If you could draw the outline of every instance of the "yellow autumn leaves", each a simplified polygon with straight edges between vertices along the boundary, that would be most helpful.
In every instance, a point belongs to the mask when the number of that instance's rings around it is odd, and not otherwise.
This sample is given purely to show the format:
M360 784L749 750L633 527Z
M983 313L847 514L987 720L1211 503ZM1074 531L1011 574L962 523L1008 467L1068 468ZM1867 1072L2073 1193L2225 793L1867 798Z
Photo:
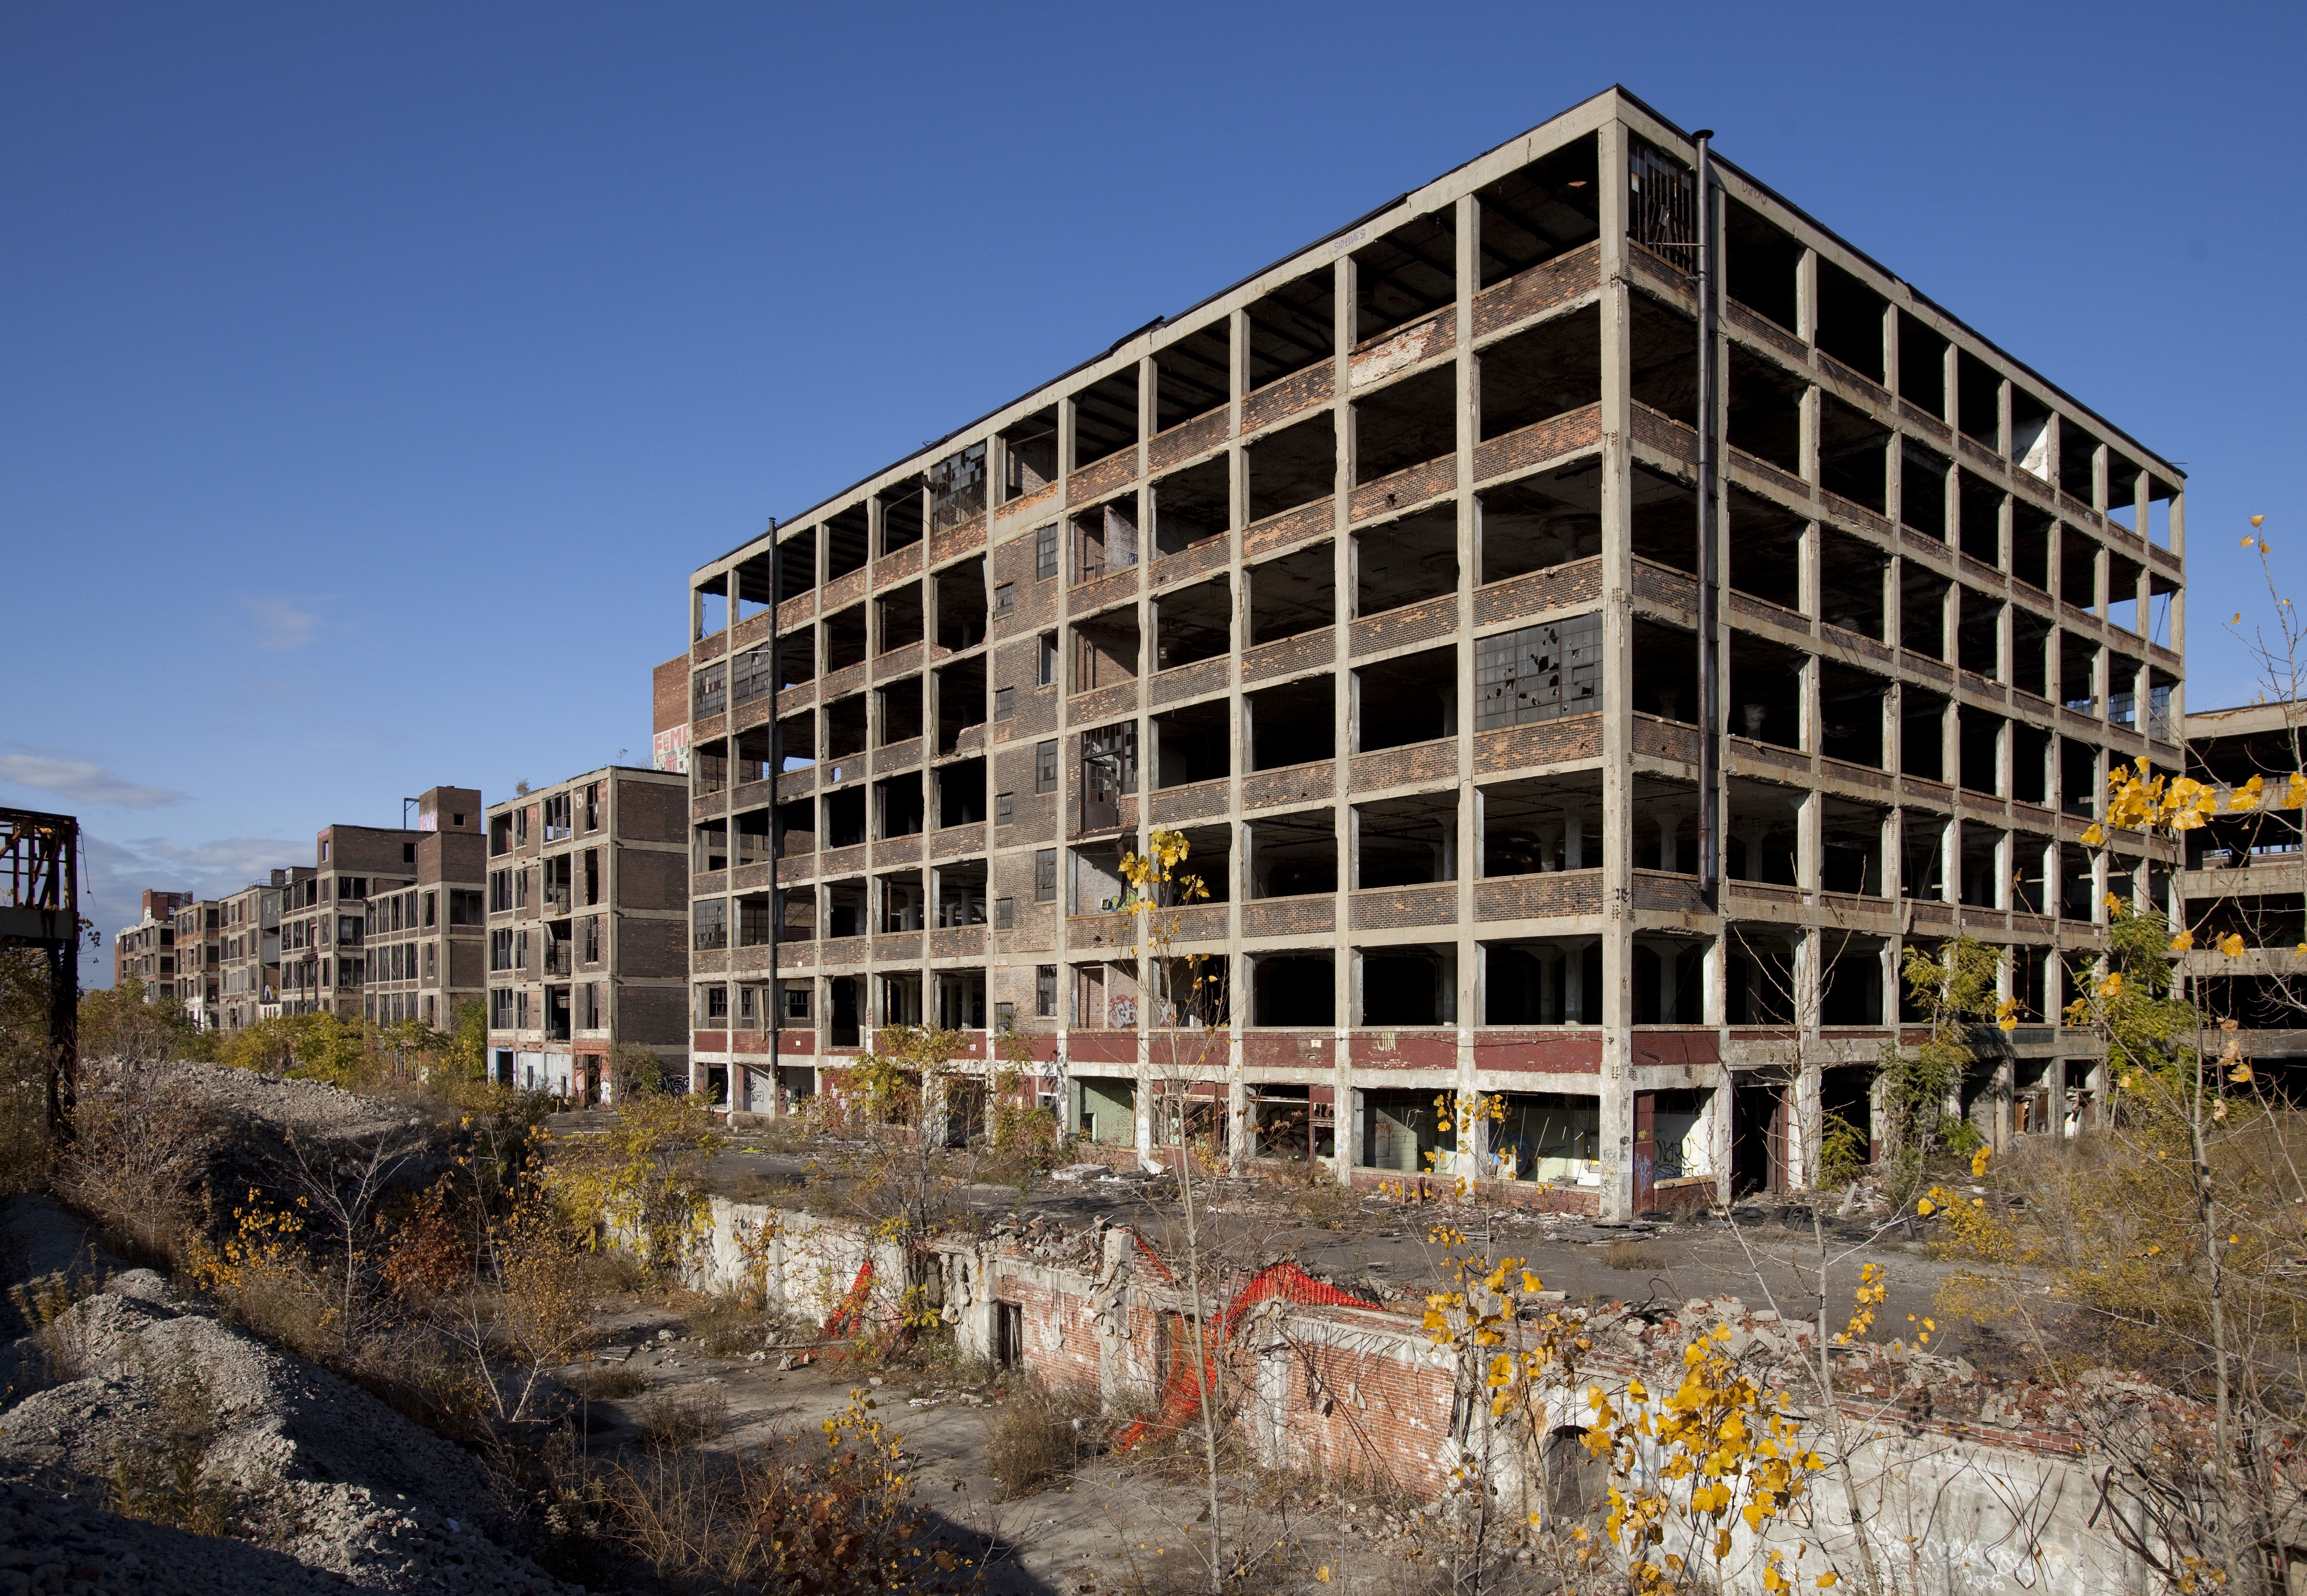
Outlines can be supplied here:
M2174 779L2156 772L2143 756L2130 766L2118 766L2108 776L2109 793L2105 816L2084 830L2080 839L2087 847L2104 847L2109 829L2140 831L2160 828L2176 833L2194 830L2217 813L2245 814L2268 807L2267 778L2256 774L2244 783L2223 790L2184 775ZM2285 790L2271 807L2295 810L2307 805L2307 772L2294 772L2286 780Z

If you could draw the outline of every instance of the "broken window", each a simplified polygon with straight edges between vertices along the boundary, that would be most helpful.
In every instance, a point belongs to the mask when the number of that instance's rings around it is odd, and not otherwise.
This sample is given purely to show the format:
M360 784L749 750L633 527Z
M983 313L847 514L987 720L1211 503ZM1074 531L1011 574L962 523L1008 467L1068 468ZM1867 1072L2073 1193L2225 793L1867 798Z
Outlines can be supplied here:
M2002 451L2000 411L2003 378L1989 366L1968 351L1957 350L1957 396L1960 432L1998 454Z
M1138 442L1138 364L1132 363L1074 395L1074 470L1078 470Z
M1956 472L1957 489L1956 497L1960 548L1963 553L1987 565L1998 567L2003 565L2001 513L2005 496L1996 485L1966 467Z
M2014 384L2010 388L2011 431L2010 457L2019 467L2048 482L2054 474L2051 422L2053 414L2042 401Z
M1249 307L1249 387L1253 391L1334 355L1334 272L1325 265L1269 293Z
M1079 513L1071 518L1074 545L1074 580L1077 585L1103 576L1110 570L1125 568L1137 564L1136 499L1134 494Z
M1637 712L1693 724L1697 722L1697 646L1694 634L1638 619L1633 627L1633 708Z
M1253 567L1246 573L1250 644L1255 646L1335 625L1334 548L1327 540Z
M735 817L733 864L741 867L768 863L771 858L771 810L763 807L742 813Z
M1015 823L1015 794L1011 792L1000 792L996 798L996 815L995 824L999 825L1009 825Z
M772 649L765 645L739 653L731 662L731 696L733 703L740 705L771 694L775 689L772 662Z
M1454 386L1455 368L1445 363L1380 389L1353 405L1357 483L1376 481L1426 461L1451 454L1456 447Z
M694 939L693 947L698 951L714 951L725 949L728 944L728 900L721 898L699 900L695 905L693 911Z
M1454 303L1456 294L1454 209L1443 209L1404 223L1376 241L1354 252L1356 304L1355 339L1361 344Z
M1250 693L1244 696L1245 730L1250 747L1250 764L1253 770L1276 769L1331 758L1334 751L1334 677L1325 673Z
M1600 709L1601 618L1599 612L1553 624L1525 627L1479 639L1476 647L1476 730L1489 730Z
M1635 464L1629 476L1632 551L1637 556L1695 576L1697 568L1697 497L1694 485L1642 465Z
M1400 944L1356 951L1360 1000L1359 1023L1366 1027L1430 1026L1454 1024L1456 1018L1456 958L1454 947L1445 944Z
M1396 657L1363 666L1356 670L1357 752L1366 753L1451 736L1456 731L1457 676L1455 647L1444 647Z
M692 719L701 719L723 713L726 707L727 676L725 665L717 663L694 674Z
M959 525L982 513L986 508L986 445L982 442L968 447L934 464L929 473L931 531Z
M1231 321L1221 319L1161 347L1154 355L1156 368L1156 431L1165 431L1218 408L1227 403L1231 389Z
M777 640L775 691L813 680L816 671L816 634L813 627L781 635Z
M1730 636L1728 697L1730 729L1746 738L1792 749L1802 748L1801 691L1806 656L1798 650L1736 629Z
M1600 549L1599 486L1601 475L1599 460L1588 459L1486 491L1476 496L1480 582L1486 585L1571 561L1598 556Z
M700 874L723 870L728 867L728 837L726 818L715 818L694 826L692 872ZM516 873L517 902L526 883L526 872Z
M1073 693L1080 694L1136 679L1139 668L1139 630L1136 606L1123 606L1075 623L1071 628L1074 640Z
M1884 317L1889 303L1846 269L1822 257L1816 262L1818 304L1817 347L1852 371L1880 385L1884 380Z
M1137 722L1128 721L1081 735L1081 823L1084 830L1102 829L1121 824L1119 803L1122 795L1137 791Z
M729 623L727 596L727 577L717 575L697 586L695 602L697 619L695 636L701 638L722 631Z
M1803 247L1797 241L1742 202L1726 196L1721 209L1725 249L1725 290L1730 298L1764 317L1789 334L1799 334L1798 294Z
M1231 651L1231 594L1229 580L1223 576L1161 594L1154 602L1156 653L1155 670L1166 670L1223 655Z
M1035 852L1035 900L1042 902L1053 902L1057 895L1057 849L1042 848Z
M994 619L1005 619L1013 615L1015 608L1014 584L1001 583L995 585L991 614Z
M1035 492L1053 482L1058 476L1057 411L1051 406L1027 417L1004 430L1000 435L1003 446L1004 473L1002 498L1005 502Z
M1479 286L1485 288L1591 242L1599 236L1596 138L1590 133L1479 190Z
M986 668L982 656L936 670L936 754L944 755L956 752L962 732L986 721Z
M1336 465L1335 429L1332 414L1325 412L1256 440L1245 451L1250 519L1255 522L1330 495L1335 491Z
M1686 272L1696 272L1699 238L1694 174L1686 165L1637 136L1627 139L1629 195L1627 224L1630 237Z
M1059 559L1060 528L1054 523L1037 529L1034 533L1037 580L1049 580L1058 575Z
M1459 584L1457 510L1454 503L1439 506L1393 522L1362 528L1354 536L1356 615L1368 616L1454 593Z
M1052 792L1057 790L1059 777L1058 741L1051 739L1036 744L1036 794Z
M1149 497L1154 531L1154 547L1157 556L1172 555L1227 533L1230 525L1230 465L1228 457L1222 453L1207 461L1154 481Z
M836 760L865 750L869 719L866 695L860 693L833 701L825 709L826 758Z

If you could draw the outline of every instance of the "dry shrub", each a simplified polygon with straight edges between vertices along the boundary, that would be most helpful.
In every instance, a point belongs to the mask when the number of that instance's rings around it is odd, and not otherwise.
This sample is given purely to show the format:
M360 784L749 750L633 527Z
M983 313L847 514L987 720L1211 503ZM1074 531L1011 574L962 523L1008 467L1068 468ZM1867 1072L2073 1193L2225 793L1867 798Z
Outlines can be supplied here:
M1069 1387L1051 1387L1037 1380L1021 1380L988 1419L987 1467L1008 1500L1025 1497L1074 1467L1079 1451L1076 1421L1096 1412L1094 1397Z
M707 1354L718 1357L739 1356L767 1348L780 1330L780 1322L765 1310L758 1296L726 1295L711 1298L704 1311L689 1317L684 1327L688 1334L697 1339Z
M103 1290L109 1280L58 1271L9 1288L8 1296L38 1351L47 1379L54 1384L65 1383L95 1372L91 1336L85 1317L71 1311L77 1303Z
M668 1451L693 1446L727 1433L731 1426L728 1400L716 1388L694 1387L660 1392L641 1405L635 1421L644 1445L656 1451Z
M1663 1250L1648 1242L1633 1240L1621 1240L1611 1242L1603 1251L1602 1261L1610 1268L1633 1271L1662 1269L1667 1266L1668 1259Z
M1341 1229L1359 1213L1360 1199L1356 1192L1331 1179L1325 1178L1309 1182L1297 1195L1297 1205L1307 1219L1321 1229Z
M66 1203L97 1221L115 1247L142 1261L171 1265L201 1221L201 1188L219 1137L212 1119L184 1083L160 1071L115 1063L90 1072L83 1084L73 1144L60 1158L54 1190Z
M648 1381L641 1373L625 1365L591 1364L561 1381L565 1389L586 1401L618 1401L639 1395L648 1388Z
M253 1187L244 1206L234 1209L232 1232L217 1244L194 1233L184 1242L185 1276L220 1306L227 1317L262 1338L324 1363L343 1351L341 1327L327 1281L315 1272L307 1251L303 1221L294 1210L273 1209Z
M254 1534L248 1516L254 1495L227 1477L210 1477L206 1469L208 1455L225 1430L222 1413L208 1378L188 1356L180 1356L163 1376L146 1370L154 1401L141 1415L138 1430L115 1448L107 1480L109 1506L121 1515L205 1535Z

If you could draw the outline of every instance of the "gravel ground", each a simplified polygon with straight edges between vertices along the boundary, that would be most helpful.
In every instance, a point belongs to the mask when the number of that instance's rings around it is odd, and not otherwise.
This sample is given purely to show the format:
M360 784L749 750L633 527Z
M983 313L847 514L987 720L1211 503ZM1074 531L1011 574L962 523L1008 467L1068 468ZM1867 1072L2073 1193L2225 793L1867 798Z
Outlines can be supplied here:
M39 1390L0 1413L0 1472L23 1532L0 1532L0 1547L23 1556L0 1564L0 1596L13 1590L133 1589L350 1589L546 1595L569 1590L482 1532L492 1500L487 1478L472 1457L340 1378L176 1302L158 1274L136 1268L114 1274L59 1321L81 1377ZM216 1430L201 1471L205 1481L231 1481L247 1495L249 1518L272 1551L235 1540L166 1533L93 1508L124 1447L157 1434L164 1392L190 1371L204 1381ZM21 1258L51 1254L70 1236L70 1222L39 1214L46 1205L19 1201L8 1210ZM16 1343L11 1374L21 1387L42 1367L30 1338ZM148 1565L165 1543L173 1584L155 1583Z
M412 1106L390 1097L362 1096L323 1082L282 1077L196 1061L180 1061L167 1066L171 1078L185 1085L196 1098L226 1114L259 1121L306 1138L357 1137L415 1123L422 1117Z

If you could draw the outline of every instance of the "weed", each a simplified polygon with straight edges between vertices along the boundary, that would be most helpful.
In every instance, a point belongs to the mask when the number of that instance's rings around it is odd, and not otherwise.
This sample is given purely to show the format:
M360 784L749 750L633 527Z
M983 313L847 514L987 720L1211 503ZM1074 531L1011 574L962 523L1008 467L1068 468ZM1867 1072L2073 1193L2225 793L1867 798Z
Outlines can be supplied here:
M1297 1193L1297 1206L1308 1220L1319 1228L1334 1230L1342 1228L1359 1213L1360 1199L1351 1189L1327 1179L1311 1181Z
M1008 1500L1024 1497L1075 1466L1078 1450L1078 1424L1084 1416L1095 1411L1095 1400L1070 1388L1052 1388L1037 1380L1019 1380L988 1420L987 1467Z
M90 1276L58 1271L11 1287L7 1295L38 1348L49 1382L60 1384L78 1379L93 1371L90 1334L83 1317L71 1311L78 1302L102 1290L105 1284Z
M223 1416L207 1377L189 1357L181 1355L164 1378L153 1382L154 1403L141 1433L115 1448L108 1476L109 1506L121 1515L205 1535L223 1535L244 1529L243 1513L250 1495L231 1480L209 1477L204 1469L208 1455L223 1430Z
M623 1365L596 1364L590 1365L562 1381L564 1388L587 1401L613 1401L628 1399L639 1395L648 1389L648 1380L640 1372Z
M704 1311L688 1317L685 1328L708 1355L721 1357L740 1356L767 1348L776 1338L780 1323L764 1309L758 1297L722 1296L710 1299Z
M636 1422L644 1446L663 1452L691 1446L725 1434L731 1427L728 1401L716 1390L699 1387L660 1392L641 1405Z
M1645 1242L1632 1240L1621 1240L1611 1242L1603 1251L1602 1261L1608 1267L1623 1270L1657 1270L1666 1267L1668 1260L1664 1250Z

